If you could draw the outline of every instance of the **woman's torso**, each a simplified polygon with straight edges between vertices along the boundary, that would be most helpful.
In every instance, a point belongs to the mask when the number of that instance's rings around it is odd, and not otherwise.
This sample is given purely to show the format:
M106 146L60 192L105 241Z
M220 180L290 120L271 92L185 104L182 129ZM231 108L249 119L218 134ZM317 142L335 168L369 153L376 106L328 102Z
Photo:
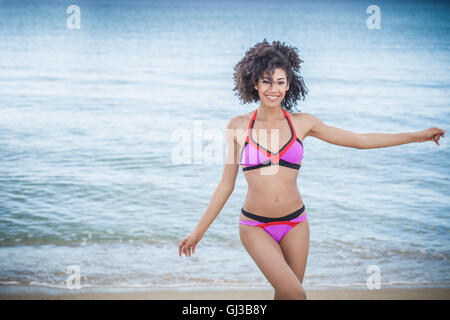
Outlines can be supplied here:
M245 171L243 171L248 185L248 191L243 206L244 209L255 214L270 217L280 217L291 213L297 210L303 206L303 202L297 186L297 178L300 170L278 165L271 165L266 167ZM271 124L256 117L251 132L251 138L267 150L271 152L279 151L293 137L288 120L284 117ZM296 136L302 141L307 132L306 120L299 114L288 113L289 118ZM247 136L248 128L255 111L242 115L240 120L239 129L243 129L244 134L237 138L239 154L241 158ZM278 140L272 144L271 137L271 129L278 129ZM241 214L241 220L250 220Z

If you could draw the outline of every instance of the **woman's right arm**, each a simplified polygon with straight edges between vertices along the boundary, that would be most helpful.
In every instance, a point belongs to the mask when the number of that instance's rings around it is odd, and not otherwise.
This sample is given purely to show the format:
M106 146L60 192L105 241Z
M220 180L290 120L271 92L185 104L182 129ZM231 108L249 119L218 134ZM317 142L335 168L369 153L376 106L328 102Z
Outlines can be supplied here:
M235 130L235 118L231 118L228 122L226 128L226 135L227 155L220 183L218 184L204 213L194 230L181 241L179 245L179 257L184 253L189 258L195 252L195 248L197 244L201 239L206 231L218 215L233 191L239 167L238 152L238 145L236 141Z

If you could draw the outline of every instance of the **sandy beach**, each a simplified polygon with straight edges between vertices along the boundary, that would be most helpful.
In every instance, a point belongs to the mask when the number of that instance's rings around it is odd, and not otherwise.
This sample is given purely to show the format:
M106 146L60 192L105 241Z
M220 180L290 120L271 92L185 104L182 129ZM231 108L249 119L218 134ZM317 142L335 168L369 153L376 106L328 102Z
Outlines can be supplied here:
M242 289L196 289L190 290L168 289L140 291L132 291L130 290L122 291L118 288L113 292L87 290L68 292L47 290L44 292L5 293L5 290L1 290L0 299L5 300L17 300L21 299L34 300L273 300L273 290L267 289L250 290ZM412 289L404 288L388 288L371 290L363 288L359 289L314 289L306 290L307 298L311 300L450 300L450 288L416 288Z

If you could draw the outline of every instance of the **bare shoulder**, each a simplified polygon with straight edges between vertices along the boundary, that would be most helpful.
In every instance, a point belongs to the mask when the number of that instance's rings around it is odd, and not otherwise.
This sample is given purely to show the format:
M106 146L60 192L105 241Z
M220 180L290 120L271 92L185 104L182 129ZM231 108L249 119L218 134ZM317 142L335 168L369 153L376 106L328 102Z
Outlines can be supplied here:
M238 115L231 117L228 121L227 125L227 129L236 129L234 130L243 129L247 129L249 123L253 112L249 112L247 113L242 115Z
M234 116L229 119L226 127L227 129L227 134L232 135L240 147L244 144L246 137L248 126L250 122L253 112L251 112L241 115Z
M313 115L309 113L304 112L298 113L294 113L288 112L290 117L294 119L295 119L296 122L311 123L315 122L317 118Z
M313 115L309 113L304 112L298 113L294 113L288 112L290 117L291 117L293 124L298 135L302 137L303 139L307 137L314 126L318 119L318 118Z

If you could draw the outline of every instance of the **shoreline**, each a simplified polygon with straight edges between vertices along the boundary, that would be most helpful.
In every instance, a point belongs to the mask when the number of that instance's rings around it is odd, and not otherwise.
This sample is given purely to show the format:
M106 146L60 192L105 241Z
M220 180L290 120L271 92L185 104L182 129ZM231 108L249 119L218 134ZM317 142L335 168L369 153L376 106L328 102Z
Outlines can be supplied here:
M273 289L269 287L253 288L219 287L154 288L150 289L126 288L117 287L109 288L60 289L24 286L0 286L0 300L273 300ZM365 287L343 287L305 288L307 299L314 300L450 300L450 287L446 286L438 287L404 287L398 286L370 290Z

